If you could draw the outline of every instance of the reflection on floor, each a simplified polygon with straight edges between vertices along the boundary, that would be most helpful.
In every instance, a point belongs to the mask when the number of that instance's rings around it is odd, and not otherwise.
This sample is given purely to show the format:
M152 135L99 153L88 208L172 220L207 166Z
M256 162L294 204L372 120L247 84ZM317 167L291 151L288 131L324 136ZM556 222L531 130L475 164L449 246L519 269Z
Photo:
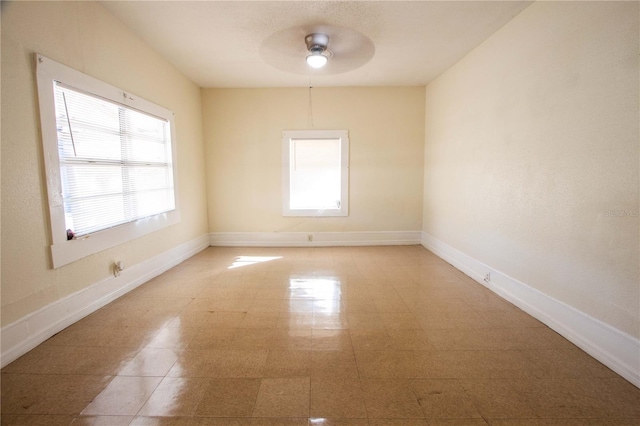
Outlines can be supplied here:
M2 425L282 425L565 425L640 425L640 391L548 328L485 289L420 246L340 248L209 248L51 338L2 370Z

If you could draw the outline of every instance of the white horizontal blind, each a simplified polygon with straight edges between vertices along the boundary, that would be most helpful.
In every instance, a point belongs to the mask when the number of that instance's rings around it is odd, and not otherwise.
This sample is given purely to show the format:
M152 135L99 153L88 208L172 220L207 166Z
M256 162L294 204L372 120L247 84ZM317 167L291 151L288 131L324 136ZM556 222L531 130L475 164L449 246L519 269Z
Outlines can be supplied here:
M59 157L66 227L77 236L81 236L143 218L175 209L170 125L168 121L72 88L56 82L54 88Z
M290 209L339 209L341 202L341 139L290 139Z

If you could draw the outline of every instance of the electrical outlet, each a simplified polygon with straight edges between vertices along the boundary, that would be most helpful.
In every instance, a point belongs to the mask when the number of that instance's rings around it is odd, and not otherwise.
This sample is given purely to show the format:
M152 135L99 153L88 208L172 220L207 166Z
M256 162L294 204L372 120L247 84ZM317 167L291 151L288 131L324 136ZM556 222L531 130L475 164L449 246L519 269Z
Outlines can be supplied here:
M489 273L486 273L484 280L485 282L490 283L491 281L491 273L487 272Z
M307 240L308 242L312 242L313 240L313 236L312 234L308 234L307 236Z
M118 277L125 267L123 262L122 261L118 261L113 264L113 272L115 277Z

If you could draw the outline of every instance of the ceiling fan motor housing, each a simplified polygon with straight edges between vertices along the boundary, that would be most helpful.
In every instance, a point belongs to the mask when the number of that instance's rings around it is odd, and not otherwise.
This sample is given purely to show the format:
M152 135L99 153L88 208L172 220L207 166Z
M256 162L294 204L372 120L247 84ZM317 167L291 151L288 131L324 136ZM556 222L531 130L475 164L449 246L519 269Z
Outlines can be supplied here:
M313 33L305 36L305 42L309 51L313 54L319 54L323 53L326 49L329 41L329 37L327 35L319 33Z

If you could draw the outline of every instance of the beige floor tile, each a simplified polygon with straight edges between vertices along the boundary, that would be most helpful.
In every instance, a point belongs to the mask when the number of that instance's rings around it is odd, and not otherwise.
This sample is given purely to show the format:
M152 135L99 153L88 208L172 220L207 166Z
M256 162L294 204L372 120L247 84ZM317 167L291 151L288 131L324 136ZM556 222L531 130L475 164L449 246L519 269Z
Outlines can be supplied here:
M452 377L450 369L446 359L441 356L441 352L435 351L402 351L401 352L406 354L415 371L415 378L450 378Z
M353 349L351 338L350 330L332 329L312 329L312 350L326 350L349 351Z
M1 424L4 426L67 426L73 421L74 417L70 415L28 415L6 414L2 414L1 419Z
M213 283L212 286L207 286L198 296L199 301L207 299L212 300L237 300L250 301L255 299L258 289L254 288L240 287L236 284L230 287L220 287Z
M589 384L583 379L534 379L513 381L512 387L522 394L539 418L590 418L607 417L603 404L599 388L596 394L585 392L584 386Z
M360 377L365 379L382 378L416 378L414 365L409 360L407 352L392 351L359 351L355 353Z
M352 329L350 332L353 347L355 351L376 351L393 350L395 347L386 329Z
M253 419L249 418L229 418L207 417L201 417L196 419L196 425L205 425L228 426L248 426L253 424Z
M274 313L278 313L281 311L281 307L285 302L283 298L268 299L264 298L257 298L253 300L251 305L247 311L249 313L262 313L267 312Z
M165 376L178 359L178 354L172 349L147 348L141 350L132 360L124 364L117 374L123 376Z
M501 298L487 290L481 296L470 299L466 301L475 311L479 312L502 311L507 312L515 310L517 308L505 300Z
M172 320L175 316L179 314L182 308L169 308L168 306L164 308L146 309L147 308L133 309L122 307L116 307L108 306L87 317L83 323L86 326L100 327L106 325L114 327L126 327L149 328L155 329L160 328Z
M343 303L344 311L349 314L356 313L378 313L377 308L375 304L371 298L365 297L348 297L349 293L347 290L346 294L347 296Z
M313 329L349 329L348 321L346 315L339 313L313 313L312 326Z
M164 348L168 349L181 350L188 346L191 341L200 330L196 328L178 327L165 327L148 343L146 347L151 348Z
M229 347L233 349L269 349L272 345L273 341L273 337L275 334L275 329L244 328L239 328L236 333Z
M282 328L280 329L276 329L272 337L273 338L271 344L270 349L281 350L311 350L312 335L312 331L310 328L306 329L286 329Z
M450 295L441 295L439 296L430 291L428 295L420 299L421 302L417 314L422 315L447 315L455 321L451 326L456 329L455 318L469 314L471 312L475 312L468 302L461 298Z
M519 391L523 394L540 417L551 418L625 418L640 418L640 391L629 383L619 378L610 379L590 378L581 378L579 379L543 379L528 383L524 382L515 383L514 386L519 386Z
M316 426L367 426L371 423L365 418L360 419L356 418L337 419L333 418L317 418L313 417L309 419L309 425Z
M394 312L382 312L380 315L385 329L390 330L423 330L417 319L416 315L412 313Z
M173 367L166 376L171 377L220 377L233 378L260 377L266 361L268 352L267 350L228 350L224 349L218 350L192 350L186 349L180 356Z
M135 416L81 416L73 419L70 426L127 426L131 423Z
M359 312L355 313L351 313L347 314L347 319L349 326L350 330L371 329L385 329L384 324L382 320L381 314L377 312Z
M359 379L317 379L313 378L311 381L311 392L310 413L311 417L328 418L367 418L367 413L363 395Z
M66 346L118 347L142 348L152 341L160 331L162 329L158 327L145 328L126 326L88 326L81 322L69 327L50 339L50 344Z
M322 299L314 298L312 302L313 304L313 314L336 314L340 313L345 314L344 302L341 297L337 299Z
M393 297L388 297L376 298L375 295L372 295L374 303L379 313L410 313L411 311L409 308L399 296Z
M586 381L582 386L585 391L589 394L599 392L600 399L607 416L605 417L619 417L640 418L640 389L639 389L620 377L613 378L591 379Z
M317 378L357 378L359 377L355 354L351 351L313 351L311 363L311 376Z
M360 351L356 352L356 357L360 378L440 378L448 376L446 364L440 357L437 352L427 351L400 351L393 350L389 351Z
M287 298L287 292L286 288L264 288L258 290L255 295L255 300L283 300Z
M198 298L193 300L191 304L186 307L186 311L200 311L219 312L217 311L226 312L246 312L250 307L252 305L253 299L235 299L237 298L229 299L218 299Z
M288 301L304 299L311 301L314 297L314 289L310 286L305 288L288 288L285 294L285 299Z
M260 379L212 379L197 408L196 413L199 416L212 417L251 417L256 404L256 400L261 383Z
M164 378L145 403L137 414L141 416L151 417L156 416L193 416L209 384L210 379L198 378Z
M285 350L270 350L263 371L262 376L275 378L290 377L309 377L311 373L311 351Z
M427 419L460 418L480 418L481 416L470 397L465 393L464 389L458 380L444 379L421 379L410 381L411 385L420 403L423 413Z
M575 419L545 419L545 425L554 426L636 426L640 424L640 418L629 418L627 419L615 418L595 419L581 418Z
M501 311L502 310L494 311L488 311L482 312L483 317L488 323L488 327L499 328L519 328L542 327L546 327L545 325L519 309L513 309L515 310Z
M426 333L421 329L391 329L387 331L393 348L397 350L417 350L424 351L435 350L435 346L430 342Z
M525 350L538 349L558 349L563 350L573 348L573 344L569 342L554 331L547 327L536 327L532 328L527 328L505 329L505 336L501 336L504 349L521 349ZM502 329L495 329L498 331Z
M371 426L421 426L428 425L428 421L424 419L410 418L405 418L403 419L370 419L369 424Z
M447 330L458 329L454 322L452 321L450 312L433 311L425 308L421 311L416 313L416 318L423 330L427 331L432 330Z
M130 293L118 299L108 306L112 308L120 308L132 311L143 311L147 310L164 311L169 311L173 312L182 310L192 303L193 298L181 298L172 296L165 298L154 298L137 295L132 295L128 297Z
M429 329L425 331L430 342L439 350L475 351L482 350L503 350L508 349L503 346L502 341L507 341L508 330L479 329L477 330L443 329ZM513 347L511 343L508 344Z
M507 328L505 327L492 327L491 324L484 314L486 313L481 313L473 311L469 311L464 313L464 315L455 315L452 319L457 328L462 329L475 329L498 328Z
M251 426L308 426L308 418L254 418L251 422Z
M526 418L537 417L537 414L529 404L527 397L519 392L520 388L514 386L507 380L502 380L494 379L492 380L462 380L461 383L467 394L469 395L477 409L484 418ZM520 383L525 384L527 379L522 379Z
M425 418L417 398L408 380L361 380L361 384L365 399L366 407L369 418L383 418L396 419Z
M191 283L187 282L179 282L169 286L159 287L148 286L144 290L143 297L160 298L169 298L173 297L186 298L197 298L206 288L207 282L205 281Z
M370 280L368 284L369 293L375 304L378 306L377 302L381 302L383 303L389 301L393 302L400 301L400 296L390 283L392 281L391 278L383 278L381 276L376 279Z
M563 350L553 349L533 350L529 350L525 352L528 359L531 365L535 366L537 376L543 378L587 378L591 377L612 378L617 376L614 372L597 361L578 348L574 347Z
M3 371L10 373L38 374L73 375L77 374L82 375L88 374L93 375L116 375L122 364L129 362L136 354L135 349L123 347L114 347L107 350L103 347L51 346L41 345L26 354L7 366Z
M212 327L210 328L206 328L198 329L198 332L193 337L186 349L192 350L195 349L199 350L214 349L231 349L235 337L239 330L235 328L226 328Z
M2 370L2 424L64 424L223 425L364 425L462 424L531 425L640 425L640 390L539 322L420 247L251 248L209 248L57 334ZM104 414L79 415L84 411Z
M162 380L162 377L132 377L116 376L109 384L81 413L83 415L135 415L140 409Z
M186 327L205 328L209 329L214 328L235 328L240 325L246 314L245 312L233 312L211 311L185 311L178 315L169 325L171 327L179 326Z
M447 366L455 378L476 378L501 379L535 377L540 376L541 370L536 364L531 362L526 351L484 351L479 350L475 351L440 351L439 353L442 359L446 360Z
M136 416L130 424L130 426L196 426L200 424L198 418L186 417L158 417Z
M7 414L79 414L107 385L112 378L108 376L68 375L47 375L13 374L3 373L1 378L2 394L0 411L3 416Z
M282 312L279 317L277 323L277 328L284 329L312 329L313 323L313 316L312 312L305 313L287 312Z
M313 313L314 302L313 298L304 298L300 299L285 299L283 303L280 306L280 312L299 313Z
M248 311L241 323L238 326L239 329L247 329L245 328L254 329L252 328L261 329L274 329L277 327L277 323L279 316L279 312L260 312Z
M310 383L309 378L268 378L262 380L255 407L253 414L254 417L309 417L309 405Z

